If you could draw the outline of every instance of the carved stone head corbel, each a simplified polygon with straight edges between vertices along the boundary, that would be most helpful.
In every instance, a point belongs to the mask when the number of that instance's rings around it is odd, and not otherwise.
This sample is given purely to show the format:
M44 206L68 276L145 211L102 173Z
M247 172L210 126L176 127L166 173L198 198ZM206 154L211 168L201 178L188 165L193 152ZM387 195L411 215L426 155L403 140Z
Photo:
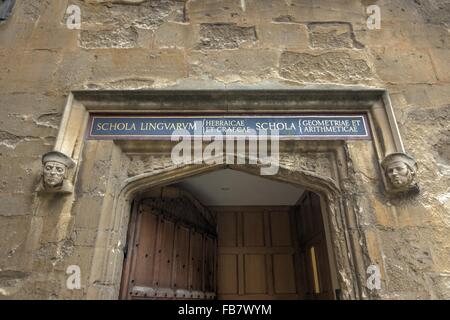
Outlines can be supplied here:
M75 166L75 162L71 158L64 154L60 152L56 151L52 151L43 155L42 159L43 169L41 183L39 187L39 191L43 192L52 193L72 193L73 189L72 185L68 179L69 170Z
M417 164L414 158L404 153L393 153L386 156L382 162L381 165L383 168L386 179L390 187L388 191L393 193L397 193L410 191L418 188L416 177L416 175L418 168Z

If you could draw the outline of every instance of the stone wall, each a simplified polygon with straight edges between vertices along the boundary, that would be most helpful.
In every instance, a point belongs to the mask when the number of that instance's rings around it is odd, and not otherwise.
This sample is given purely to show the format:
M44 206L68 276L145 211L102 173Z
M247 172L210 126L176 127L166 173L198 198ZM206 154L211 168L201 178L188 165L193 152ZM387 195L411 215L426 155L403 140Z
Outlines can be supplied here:
M377 208L361 216L363 223L371 223L364 233L370 257L382 265L386 287L381 298L450 298L450 55L450 3L445 0L392 0L388 1L352 0L339 1L325 0L138 0L134 1L70 0L49 1L18 0L11 17L0 26L0 298L58 298L58 287L66 277L62 268L50 283L48 274L32 274L38 264L56 264L63 259L78 260L71 253L74 240L52 234L36 248L32 248L33 235L42 231L42 221L33 215L35 211L34 193L39 177L41 155L53 148L65 102L70 91L78 89L223 88L249 86L264 88L308 86L312 84L355 85L388 89L407 152L418 160L421 193L409 201L386 203L392 210ZM81 30L68 30L66 9L70 3L81 6ZM381 30L368 30L366 7L375 3L381 7ZM375 179L370 171L360 166L358 147L350 147L349 154L356 164L354 170L362 182ZM91 196L95 208L95 189Z

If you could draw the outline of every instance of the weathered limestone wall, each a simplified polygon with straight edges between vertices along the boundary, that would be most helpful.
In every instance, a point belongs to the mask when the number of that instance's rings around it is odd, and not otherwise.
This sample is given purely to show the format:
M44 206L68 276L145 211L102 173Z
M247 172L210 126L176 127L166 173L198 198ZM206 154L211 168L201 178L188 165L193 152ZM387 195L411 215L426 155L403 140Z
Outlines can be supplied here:
M90 270L91 254L89 247L102 236L89 229L77 231L77 237L67 237L63 230L70 227L59 220L57 230L45 230L51 217L33 217L37 204L33 194L39 179L41 155L53 148L63 109L69 92L75 89L130 89L184 87L196 88L244 85L303 87L312 84L361 85L388 89L407 152L418 160L421 194L407 201L387 203L393 210L374 207L359 213L370 260L382 265L384 289L381 298L450 298L450 3L446 0L335 1L329 0L158 0L138 1L64 0L52 1L18 0L11 18L0 25L0 298L60 298L58 293L65 280L65 266L72 261L82 265L82 270ZM102 173L118 155L117 146L111 143L86 145L84 152L94 152L105 158L104 163L85 163L84 168L94 171L105 188L108 182L102 180ZM348 146L354 172L360 183L373 181L378 176L365 162L357 143ZM367 30L365 7L372 4L381 6L381 30ZM82 30L69 30L66 26L68 4L80 5L82 13ZM93 209L100 201L101 190L84 185L82 190L89 190L82 196L91 198ZM40 266L54 265L54 275L31 272ZM367 201L376 203L377 192L366 187ZM90 227L92 216L77 216L78 223ZM33 236L45 234L35 249ZM72 298L81 298L85 291L74 291ZM87 208L79 209L75 201L74 211L88 212ZM78 257L72 254L75 246Z

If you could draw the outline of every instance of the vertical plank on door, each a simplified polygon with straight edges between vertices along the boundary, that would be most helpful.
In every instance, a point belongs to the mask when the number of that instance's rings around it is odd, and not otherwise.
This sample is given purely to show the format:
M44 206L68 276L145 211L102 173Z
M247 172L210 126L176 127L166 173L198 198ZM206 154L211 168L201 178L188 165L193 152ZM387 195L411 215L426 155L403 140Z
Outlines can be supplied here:
M177 234L176 238L175 249L175 260L176 260L174 272L173 287L176 288L188 288L189 282L188 283L189 276L189 272L188 267L189 263L188 258L189 260L189 230L186 226L178 225L176 229Z
M174 243L174 234L175 226L174 222L166 220L162 225L163 227L162 233L163 232L160 250L159 270L158 281L159 282L158 286L164 288L170 288L171 286L172 263Z
M145 214L140 216L139 241L135 243L135 247L136 261L132 283L138 283L147 286L152 286L154 278L154 264L153 262L155 257L154 250L156 239L158 219L154 214Z
M203 272L204 268L203 261L203 243L202 234L198 232L191 233L192 239L192 255L191 259L192 269L193 270L192 275L192 279L191 290L197 290L202 291L203 283Z

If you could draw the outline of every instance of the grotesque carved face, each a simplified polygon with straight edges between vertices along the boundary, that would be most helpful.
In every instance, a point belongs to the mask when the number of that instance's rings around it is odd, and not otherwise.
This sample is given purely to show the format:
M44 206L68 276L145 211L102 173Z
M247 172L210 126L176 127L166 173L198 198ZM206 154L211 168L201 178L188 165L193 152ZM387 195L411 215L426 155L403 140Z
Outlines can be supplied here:
M49 161L45 163L43 175L45 184L50 187L56 187L62 185L63 182L66 175L66 170L67 170L65 165L58 162L50 161Z
M387 174L389 178L392 185L397 188L402 188L406 186L410 185L413 179L413 173L406 163L405 165L405 163L398 161L397 161L388 165L387 170Z

